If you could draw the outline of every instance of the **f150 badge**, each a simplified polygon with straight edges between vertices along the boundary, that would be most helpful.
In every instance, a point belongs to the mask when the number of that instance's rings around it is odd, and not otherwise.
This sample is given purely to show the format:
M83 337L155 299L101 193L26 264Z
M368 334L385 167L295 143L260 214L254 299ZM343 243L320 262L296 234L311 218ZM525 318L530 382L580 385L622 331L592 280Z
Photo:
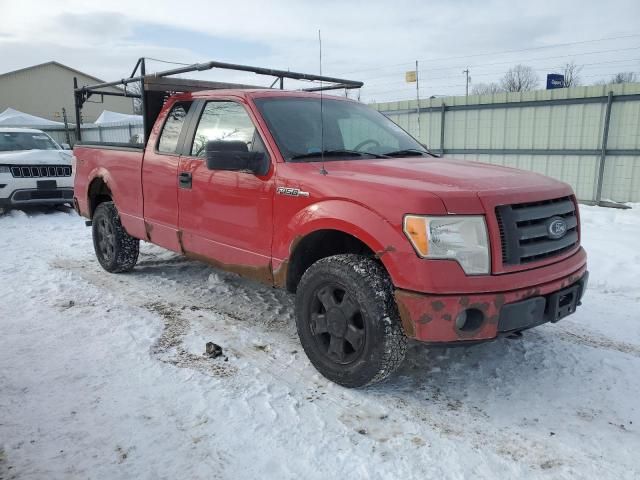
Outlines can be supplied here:
M297 188L283 187L278 187L277 189L277 193L281 195L284 195L298 197L309 197L309 192L303 191Z

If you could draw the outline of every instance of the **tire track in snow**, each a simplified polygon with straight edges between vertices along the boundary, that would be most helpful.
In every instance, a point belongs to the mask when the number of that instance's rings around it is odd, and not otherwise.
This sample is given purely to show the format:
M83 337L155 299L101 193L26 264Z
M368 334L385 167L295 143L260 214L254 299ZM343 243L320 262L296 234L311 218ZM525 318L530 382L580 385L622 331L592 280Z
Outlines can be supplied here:
M317 403L322 411L322 401L332 404L334 410L341 413L338 420L356 436L368 437L379 443L393 445L409 435L412 443L418 447L433 442L433 433L452 439L467 440L477 452L486 450L489 444L492 451L511 462L521 462L525 459L535 469L552 469L580 463L571 453L581 454L571 446L564 454L551 448L541 439L509 429L487 430L488 419L483 411L468 407L444 396L428 400L440 406L437 417L426 413L418 398L397 390L392 384L374 387L364 399L361 391L351 392L327 387L305 360L287 364L279 356L283 350L300 349L292 326L291 297L284 298L265 287L223 273L189 260L183 262L171 259L142 263L143 272L117 276L107 275L97 267L69 261L57 261L56 267L74 271L90 282L115 293L138 292L133 296L127 296L127 302L154 312L165 318L170 317L177 325L169 326L166 338L161 337L156 343L163 355L178 348L191 322L207 322L196 318L188 319L194 311L203 310L219 315L223 322L215 325L223 331L229 324L250 336L277 335L278 347L270 351L253 349L250 345L241 345L237 353L248 360L254 369L269 374L288 387L290 393L299 399ZM180 367L190 368L212 376L216 372L206 371L211 359L197 356L183 349L183 361L179 350L168 362ZM194 288L213 275L215 283L204 290ZM258 299L264 308L256 308L251 299ZM399 404L400 408L388 408L389 401ZM420 425L428 427L431 431L426 436ZM148 275L153 269L156 275ZM286 378L280 374L286 370ZM412 426L418 420L418 427Z
M583 330L581 333L572 332L563 328L560 332L557 333L559 339L579 345L600 349L608 350L630 355L640 358L640 346L625 342L614 340L597 333L590 334Z

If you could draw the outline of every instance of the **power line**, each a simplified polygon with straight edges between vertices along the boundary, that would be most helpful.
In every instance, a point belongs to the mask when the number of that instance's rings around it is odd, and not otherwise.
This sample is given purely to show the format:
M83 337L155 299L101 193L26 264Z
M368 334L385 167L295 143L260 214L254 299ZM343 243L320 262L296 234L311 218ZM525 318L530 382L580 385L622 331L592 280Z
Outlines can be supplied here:
M184 66L188 66L192 64L188 63L185 63L170 61L159 59L154 58L150 57L145 57L145 60L149 60L153 61L158 62L169 64L179 65Z
M366 86L363 89L363 94L370 96L384 96L395 93L409 93L409 90L405 88L401 88L382 90L377 90L369 91ZM455 84L448 83L444 84L430 84L424 85L419 89L423 93L427 88L430 89L446 87L466 87L466 83L459 83ZM598 77L604 80L608 77L615 75L619 71L613 71L608 73L605 72L585 75L579 74L580 78L594 78ZM584 86L594 86L592 85L581 85ZM456 96L453 93L452 96Z
M634 62L640 62L640 58L636 58L632 59L616 60L611 61L577 64L578 67L583 67L610 64ZM425 71L420 72L425 82L429 82L430 80L434 80L452 78L457 78L458 74L457 71L445 75L437 76L436 77L427 75ZM499 73L493 72L474 73L473 77L497 76L507 74L506 70ZM544 66L536 67L533 69L539 72L562 68L562 66L554 65L552 66ZM372 82L374 83L367 82L365 85L366 87L390 85L394 83L386 81L384 82ZM399 74L397 78L401 78Z
M554 44L536 47L531 47L522 49L508 50L490 52L466 55L450 57L438 57L419 61L422 63L444 60L462 59L471 58L482 56L499 55L509 53L518 53L528 51L562 47L581 44L594 43L629 38L640 37L640 33L636 33L625 35L580 41ZM343 72L341 75L374 70L379 70L380 66L371 68ZM386 67L408 65L413 64L413 62L405 62L401 63L389 65Z
M571 58L579 56L600 54L607 53L617 53L625 51L639 50L640 46L632 46L634 47L620 48L608 50L603 50L564 55L540 57L519 61L518 63L525 63L543 60L547 60L563 58ZM451 66L446 66L430 68L422 71L419 73L425 74L435 71L444 70L456 70L467 67L467 65L453 65ZM482 68L490 66L513 64L515 60L506 61L468 65L468 68ZM386 78L402 74L394 72L388 74L371 77L373 79Z

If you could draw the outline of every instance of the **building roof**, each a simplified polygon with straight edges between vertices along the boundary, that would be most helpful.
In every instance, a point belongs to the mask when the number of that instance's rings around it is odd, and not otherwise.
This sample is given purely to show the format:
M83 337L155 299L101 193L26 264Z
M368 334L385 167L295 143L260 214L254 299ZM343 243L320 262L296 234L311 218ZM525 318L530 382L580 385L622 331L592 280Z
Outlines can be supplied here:
M12 132L21 133L39 133L43 134L44 132L42 130L30 128L8 127L4 127L0 126L0 133L14 133Z
M104 83L104 81L96 77L80 71L71 67L67 66L56 61L51 61L43 63L8 72L0 74L0 79L4 76L21 72L41 67L52 65L65 69L77 75L81 75L89 78L96 81L98 83Z

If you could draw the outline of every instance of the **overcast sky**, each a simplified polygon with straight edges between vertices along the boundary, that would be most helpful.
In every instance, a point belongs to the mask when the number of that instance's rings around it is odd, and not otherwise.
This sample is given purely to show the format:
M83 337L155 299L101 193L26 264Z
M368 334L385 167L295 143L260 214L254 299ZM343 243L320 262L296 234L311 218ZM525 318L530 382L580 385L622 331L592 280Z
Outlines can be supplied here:
M363 80L366 85L362 92L364 100L388 101L415 97L415 85L404 83L404 71L413 69L415 60L420 60L421 96L464 94L465 80L462 70L470 68L472 84L496 81L516 62L531 65L537 70L542 84L545 74L556 71L564 63L572 60L583 66L583 83L591 83L619 71L640 71L640 0L580 1L576 0L498 1L460 0L438 1L308 1L304 0L218 1L106 0L102 2L70 1L0 0L0 73L51 60L55 60L97 77L110 80L128 75L138 57L142 56L184 63L217 60L317 73L319 68L318 47L318 29L322 30L323 74ZM264 85L269 80L251 75L234 75L233 80ZM203 78L230 78L225 75L199 74ZM172 66L152 62L151 68L162 69Z

